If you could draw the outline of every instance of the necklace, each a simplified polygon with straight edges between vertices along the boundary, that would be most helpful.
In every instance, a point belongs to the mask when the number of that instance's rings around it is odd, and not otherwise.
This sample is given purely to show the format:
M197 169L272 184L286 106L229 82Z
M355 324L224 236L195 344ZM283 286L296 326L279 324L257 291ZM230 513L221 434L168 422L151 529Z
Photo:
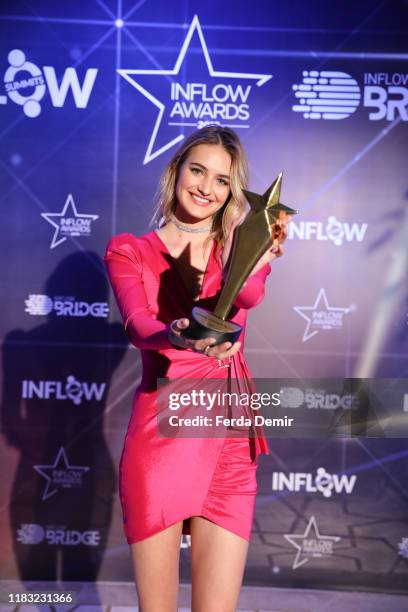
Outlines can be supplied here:
M193 228L178 221L174 214L172 212L171 216L171 220L174 224L179 230L191 233L201 233L208 232L212 230L212 224L204 227L194 228Z

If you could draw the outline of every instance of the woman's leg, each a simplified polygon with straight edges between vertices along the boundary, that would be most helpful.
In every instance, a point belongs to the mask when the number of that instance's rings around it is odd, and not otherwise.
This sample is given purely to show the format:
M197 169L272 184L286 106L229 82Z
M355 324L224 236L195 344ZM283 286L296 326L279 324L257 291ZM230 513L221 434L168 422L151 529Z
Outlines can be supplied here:
M131 550L140 612L177 612L177 605L179 582L179 560L181 536L183 523L180 522L152 536L131 545Z
M191 517L191 557L192 579L192 612L236 612L248 549L248 542L244 539L202 517Z

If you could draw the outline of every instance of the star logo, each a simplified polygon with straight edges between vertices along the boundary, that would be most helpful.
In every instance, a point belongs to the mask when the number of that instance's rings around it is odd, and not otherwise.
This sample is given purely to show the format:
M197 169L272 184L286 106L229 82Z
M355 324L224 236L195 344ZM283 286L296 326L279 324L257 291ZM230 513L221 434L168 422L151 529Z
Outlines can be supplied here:
M89 470L90 466L74 466L69 464L65 450L62 446L58 452L53 465L33 465L33 467L39 474L45 478L46 484L42 497L43 501L51 497L61 488L68 488L77 487L82 485L82 475Z
M248 128L249 111L248 98L251 91L251 85L235 84L229 80L244 81L255 81L259 88L272 78L272 75L223 71L218 71L214 69L200 23L196 14L191 23L173 69L118 69L117 72L157 108L157 115L145 154L143 165L148 163L184 139L184 135L180 134L161 146L154 148L161 124L167 121L167 125L174 127L185 127L200 128L207 124L217 123L221 125L236 128ZM203 57L208 71L210 83L186 82L182 69L194 34L197 33ZM143 76L163 76L170 85L170 99L164 94L166 101L146 89L140 82ZM179 74L182 78L183 84L178 82Z
M320 330L328 330L339 329L342 327L344 315L354 310L356 306L351 306L347 308L329 306L325 290L321 288L313 306L294 306L293 308L301 317L307 321L307 324L303 335L302 342L305 342L317 334Z
M315 517L313 515L309 521L303 534L284 534L284 538L295 547L297 551L295 559L292 566L294 570L307 563L310 557L318 558L323 556L332 554L333 550L333 544L342 540L337 536L324 536L319 533Z
M42 217L56 229L51 242L50 249L54 248L65 241L68 237L89 236L91 232L91 223L100 217L97 215L78 213L72 194L69 194L62 210L60 213L41 213Z

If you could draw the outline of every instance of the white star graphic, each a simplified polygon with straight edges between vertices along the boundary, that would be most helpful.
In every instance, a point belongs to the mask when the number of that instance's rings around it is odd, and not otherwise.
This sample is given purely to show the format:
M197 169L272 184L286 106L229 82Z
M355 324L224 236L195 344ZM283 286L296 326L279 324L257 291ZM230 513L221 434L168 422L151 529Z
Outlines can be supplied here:
M347 307L349 308L333 307L329 306L326 294L324 288L321 288L313 306L306 307L304 306L294 306L293 309L303 318L307 321L307 324L303 335L302 342L305 342L317 334L319 330L311 331L310 333L310 329L313 323L312 317L305 313L311 313L318 311L334 312L346 314L354 310L353 306ZM331 326L327 326L326 329L331 329Z
M56 469L60 462L62 469L71 470L75 470L79 471L86 472L90 469L88 466L74 466L69 464L66 453L63 447L60 447L54 462L52 465L33 465L33 467L39 474L45 478L47 482L45 489L43 493L42 500L46 500L53 495L58 491L58 486L53 485L55 488L51 490L52 480L52 470ZM48 475L45 470L51 470L51 476Z
M71 213L74 218L88 218L93 221L99 218L99 215L95 215L89 214L78 213L74 202L72 194L69 194L62 210L60 213L41 213L41 216L55 228L55 230L50 247L52 249L65 241L67 237L59 237L60 228L60 224L54 221L53 218L61 219L65 217L68 210L70 208L72 212Z
M174 76L179 74L182 65L193 35L195 31L197 31L205 60L208 70L210 76L215 78L220 77L224 78L245 79L250 79L255 80L258 87L264 84L272 78L272 75L221 71L214 70L205 40L199 20L196 14L191 23L175 64L174 69L155 70L157 69L118 69L117 72L142 94L159 110L152 133L146 151L143 164L148 163L179 142L184 139L184 135L179 135L160 148L153 150L156 139L166 106L142 86L132 75L151 75Z
M313 527L314 533L314 540L319 541L326 541L337 542L341 540L341 537L335 536L324 536L320 534L317 525L316 520L314 516L312 516L309 521L306 527L304 534L300 534L296 535L292 534L284 534L284 538L288 541L297 549L297 553L293 564L292 569L296 569L306 563L309 559L303 551L303 541L309 538L309 534ZM305 554L305 559L300 560L302 553ZM301 544L298 544L297 540L301 540Z

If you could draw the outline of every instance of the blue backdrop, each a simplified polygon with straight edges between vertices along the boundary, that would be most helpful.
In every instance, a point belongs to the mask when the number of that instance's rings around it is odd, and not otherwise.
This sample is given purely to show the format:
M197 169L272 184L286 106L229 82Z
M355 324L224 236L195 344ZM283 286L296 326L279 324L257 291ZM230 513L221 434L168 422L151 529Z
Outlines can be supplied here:
M356 3L239 1L178 2L93 0L61 2L1 2L0 70L5 85L0 85L1 270L3 359L1 436L0 578L132 580L131 566L123 534L117 491L117 469L134 390L142 373L139 352L128 345L100 258L112 234L148 232L158 177L178 143L195 128L216 122L236 128L249 154L252 190L264 191L281 169L284 173L282 201L302 211L292 222L283 258L273 265L264 302L249 316L246 354L254 376L268 378L407 377L407 141L408 99L407 2L364 0ZM251 584L406 590L408 563L407 441L356 438L352 440L270 440L271 455L261 459L257 505L245 581ZM332 409L325 389L310 388L303 401L314 410ZM189 540L184 539L181 551L182 578L189 579ZM408 394L400 405L400 419L408 418Z

